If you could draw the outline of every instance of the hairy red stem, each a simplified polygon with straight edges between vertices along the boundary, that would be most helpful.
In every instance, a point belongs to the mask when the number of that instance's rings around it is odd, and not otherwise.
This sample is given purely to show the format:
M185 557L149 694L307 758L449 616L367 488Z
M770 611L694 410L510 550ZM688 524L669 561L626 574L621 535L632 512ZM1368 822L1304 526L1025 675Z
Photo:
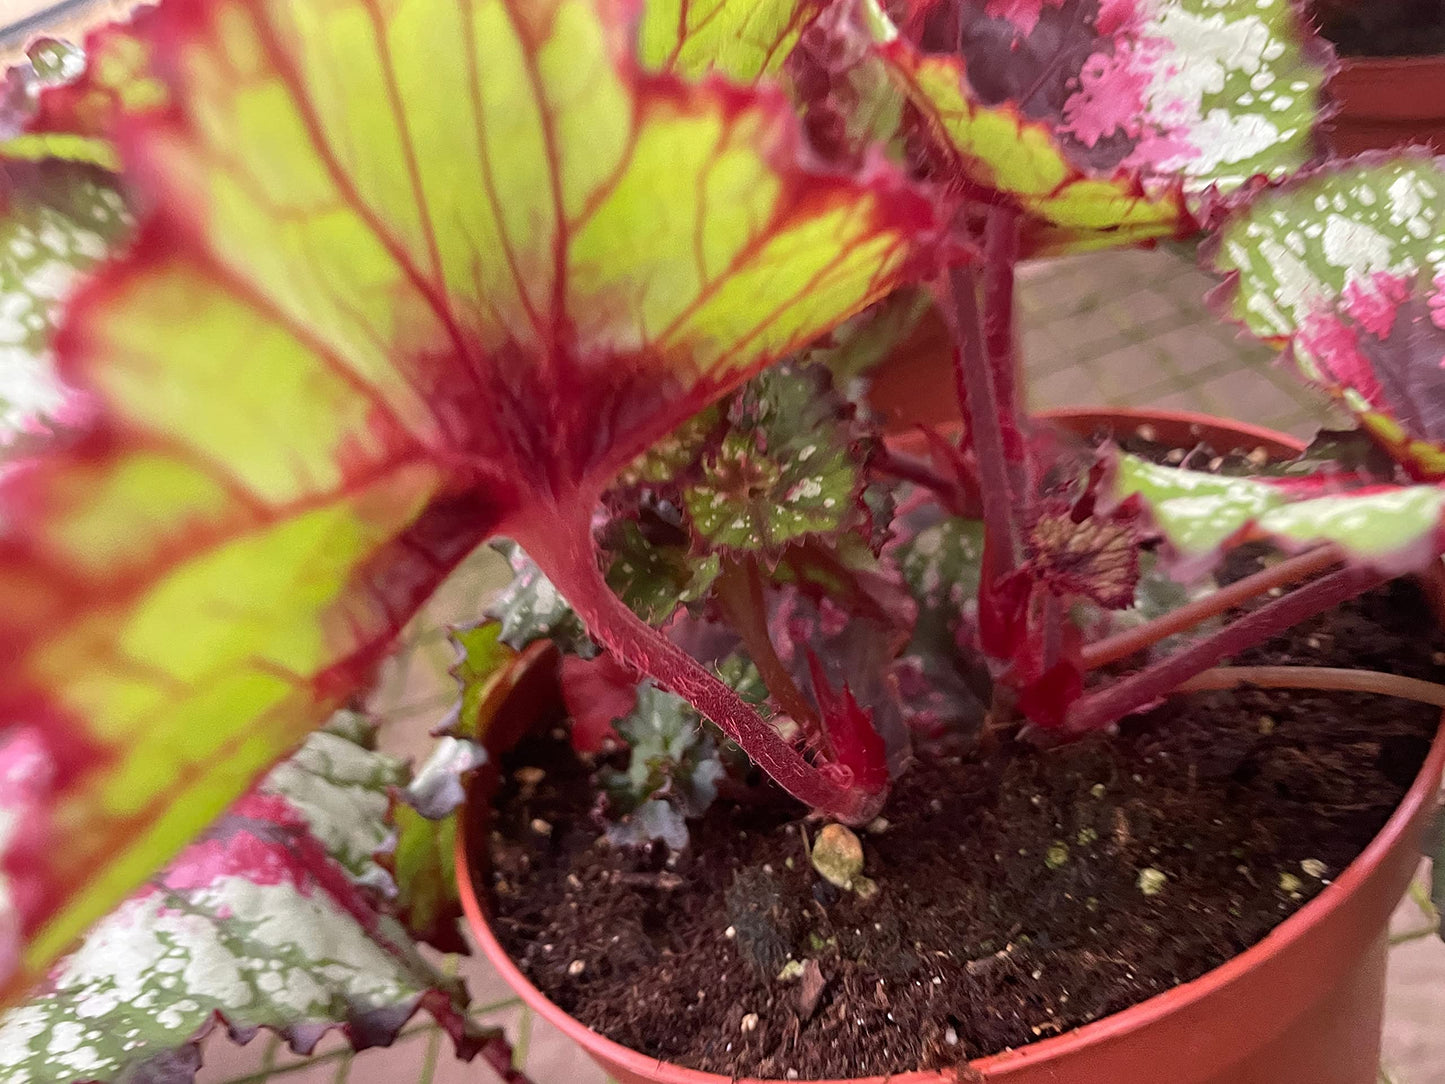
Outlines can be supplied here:
M1019 213L1011 208L995 208L989 212L984 232L984 250L983 305L985 346L995 386L997 410L1001 421L1006 461L1012 470L1015 498L1026 502L1031 494L1026 448L1019 422L1021 415L1017 392L1019 371L1015 318L1015 271L1019 249Z
M1217 667L1199 674L1179 686L1175 691L1180 693L1227 689L1245 685L1267 688L1284 688L1329 691L1351 691L1384 695L1426 703L1445 709L1445 685L1377 671L1342 668L1299 666Z
M1070 710L1062 731L1067 735L1078 735L1096 730L1173 692L1183 682L1252 646L1387 581L1387 576L1364 568L1345 568L1327 575L1232 622L1223 629L1130 676L1111 683L1079 699Z
M981 314L977 293L977 276L972 268L953 267L946 274L951 303L942 306L955 340L954 365L956 392L978 466L984 524L991 567L984 570L989 580L996 580L1016 567L1021 555L1021 542L1005 447L1004 430L994 376L986 354Z
M637 617L609 588L598 564L586 512L578 516L554 508L553 513L514 533L514 537L581 617L591 635L609 651L687 701L741 747L751 760L801 802L849 824L865 823L876 815L886 799L887 787L870 794L852 784L851 772L836 765L814 765L729 687L659 631ZM590 503L578 501L583 510L590 510Z
M1168 637L1193 627L1273 588L1295 583L1341 562L1345 555L1340 547L1330 544L1296 555L1235 582L1145 623L1088 645L1082 651L1085 670L1100 667L1130 656Z

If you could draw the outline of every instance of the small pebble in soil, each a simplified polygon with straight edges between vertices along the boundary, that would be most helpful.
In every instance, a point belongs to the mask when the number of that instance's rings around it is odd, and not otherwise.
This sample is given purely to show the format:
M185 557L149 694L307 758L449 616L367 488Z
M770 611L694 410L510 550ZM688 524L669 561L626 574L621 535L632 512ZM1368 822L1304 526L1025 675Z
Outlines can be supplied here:
M550 836L553 829L551 824L544 820L538 818L532 820L530 824L532 831L540 835L546 836Z
M1163 872L1152 867L1147 867L1139 871L1137 883L1139 891L1146 896L1155 896L1162 892L1167 880L1167 875Z
M853 832L842 824L830 823L822 829L812 848L811 861L817 872L829 882L839 888L849 889L863 869L864 857L861 843Z
M586 969L585 961L579 959L575 959L568 965L567 972L569 976L574 977L580 976Z
M743 1033L751 1033L759 1026L760 1019L757 1013L748 1013L741 1018L740 1028Z

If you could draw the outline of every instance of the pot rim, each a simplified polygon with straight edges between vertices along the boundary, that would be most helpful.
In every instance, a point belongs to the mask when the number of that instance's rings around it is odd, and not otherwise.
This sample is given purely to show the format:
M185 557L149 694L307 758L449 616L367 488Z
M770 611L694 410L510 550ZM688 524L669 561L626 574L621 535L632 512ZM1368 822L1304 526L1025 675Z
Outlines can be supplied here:
M1053 1037L970 1062L970 1067L985 1074L1048 1060L1083 1047L1138 1031L1215 993L1300 940L1364 886L1414 822L1427 801L1434 800L1445 766L1445 716L1442 712L1442 723L1412 784L1384 826L1350 865L1315 897L1265 935L1259 942L1194 980L1175 986L1121 1011ZM692 1069L636 1052L590 1029L549 1000L518 968L492 932L481 893L474 882L468 849L469 822L464 806L455 841L455 870L462 906L472 933L490 963L528 1006L584 1049L631 1072L670 1084L781 1084L777 1081L730 1077ZM1037 417L1064 422L1106 417L1138 423L1170 422L1232 431L1259 443L1300 451L1303 441L1263 427L1229 421L1197 412L1120 408L1065 408L1039 412ZM890 1075L811 1082L815 1084L952 1084L952 1078L936 1069Z

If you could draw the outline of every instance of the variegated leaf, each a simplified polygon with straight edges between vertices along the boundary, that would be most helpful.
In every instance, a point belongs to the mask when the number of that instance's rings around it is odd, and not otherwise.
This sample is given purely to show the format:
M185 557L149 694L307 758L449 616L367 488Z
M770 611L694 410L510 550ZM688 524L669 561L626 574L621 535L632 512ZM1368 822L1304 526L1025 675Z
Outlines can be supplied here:
M1120 456L1111 483L1113 495L1121 500L1137 494L1185 573L1198 573L1211 566L1228 546L1253 539L1266 539L1288 550L1299 550L1329 542L1340 545L1351 560L1393 575L1422 570L1440 555L1445 539L1441 513L1445 511L1445 488L1433 485L1375 486L1317 496L1318 487L1204 473L1157 465L1128 455Z
M81 409L64 388L56 372L51 343L54 322L65 299L99 259L119 248L130 235L132 218L113 176L95 167L53 159L38 162L0 161L0 459L5 448L25 436L34 437L75 418Z
M642 74L630 52L629 19L608 0L404 0L381 6L358 0L168 0L132 28L144 77L117 99L128 173L153 211L130 253L80 294L56 343L64 374L93 398L95 414L75 440L0 482L0 741L30 724L52 758L47 845L2 855L29 943L6 991L12 995L363 683L409 616L457 562L494 532L561 554L583 544L589 508L613 474L686 417L882 296L914 271L915 241L932 228L932 206L882 166L856 176L817 172L800 162L798 129L781 94Z
M882 51L911 99L942 178L972 191L999 191L1015 200L1031 221L1029 243L1036 252L1083 249L1187 232L1196 227L1205 195L1237 189L1259 175L1279 179L1317 155L1315 131L1329 56L1291 0L1264 0L1246 5L1191 0L941 0L923 5L901 37L881 23Z
M1261 338L1284 344L1304 377L1334 393L1395 458L1419 479L1445 479L1445 230L1445 161L1417 154L1390 158L1369 155L1261 193L1222 226L1212 258L1215 269L1230 278L1220 296L1227 312Z
M159 876L93 929L78 949L58 965L37 998L0 1018L0 1075L13 1084L66 1084L107 1079L177 1083L191 1079L200 1063L198 1043L218 1019L242 1042L263 1026L286 1036L294 1050L305 1054L329 1029L342 1028L357 1048L386 1043L421 1008L433 1014L467 1057L488 1037L465 1020L462 988L420 957L402 925L377 910L364 884L374 880L368 849L388 834L386 790L405 775L398 763L357 744L337 727L312 736L296 758L283 764Z

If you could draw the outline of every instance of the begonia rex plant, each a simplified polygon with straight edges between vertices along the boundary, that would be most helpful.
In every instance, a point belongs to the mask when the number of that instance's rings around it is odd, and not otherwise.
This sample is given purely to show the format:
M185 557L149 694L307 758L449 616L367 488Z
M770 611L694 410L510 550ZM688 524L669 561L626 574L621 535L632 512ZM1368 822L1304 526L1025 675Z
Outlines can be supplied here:
M449 818L490 716L529 653L560 647L577 742L630 746L629 768L598 777L617 843L688 844L686 820L756 768L820 815L858 825L884 810L892 780L943 733L984 742L1018 730L1048 741L1094 732L1174 692L1235 683L1361 688L1440 702L1439 688L1389 675L1218 667L1243 649L1396 576L1428 569L1442 553L1445 165L1420 153L1330 161L1315 134L1331 56L1288 0L1029 0L656 2L637 7L607 0L168 0L92 37L84 61L50 42L10 81L5 135L6 421L0 545L0 961L12 1001L44 979L38 998L0 1022L0 1064L16 1079L163 1078L195 1067L194 1039L218 1016L238 1035L269 1025L306 1050L332 1024L361 1044L387 1040L419 1005L502 1066L505 1046L467 1026L457 991L416 952L413 936L448 945ZM1209 474L1066 438L1029 416L1011 303L1018 261L1163 239L1204 240L1223 311L1354 412L1375 453ZM515 582L456 637L463 693L436 764L412 780L349 717L418 606L481 543L504 536ZM859 387L923 318L945 326L963 426L903 444L882 438ZM1242 543L1265 542L1281 557L1245 580L1155 610L1171 579L1193 585ZM1223 624L1216 619L1281 587L1290 589ZM67 958L88 927L140 887ZM276 927L278 899L302 917Z

